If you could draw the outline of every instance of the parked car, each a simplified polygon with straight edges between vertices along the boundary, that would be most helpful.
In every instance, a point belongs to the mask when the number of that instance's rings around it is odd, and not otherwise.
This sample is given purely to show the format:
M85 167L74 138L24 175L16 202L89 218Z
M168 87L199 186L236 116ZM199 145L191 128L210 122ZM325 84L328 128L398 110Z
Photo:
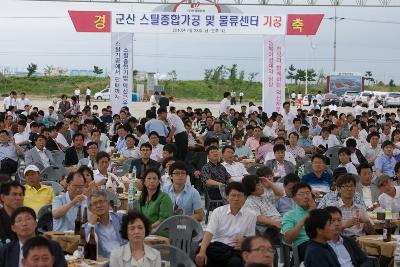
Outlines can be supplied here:
M400 107L400 93L394 92L396 93L390 93L384 98L383 105L385 108L390 107Z
M368 98L369 96L374 97L374 93L370 92L362 92L357 96L356 96L355 100L357 101L361 101L363 105L364 104L368 104Z
M311 102L309 102L309 98L308 95L305 95L303 97L303 106L310 106L312 104L312 100L315 99L315 95L311 94L308 94L311 95Z
M374 104L375 108L379 106L378 103L379 99L380 100L382 101L382 105L385 101L385 100L389 93L385 92L374 92Z
M109 100L110 98L110 88L107 86L106 88L96 93L95 92L94 98L98 100Z
M328 93L324 95L322 101L322 106L327 106L331 104L336 104L338 107L340 103L340 99L336 94L330 93Z
M353 106L355 102L356 97L360 94L360 92L354 91L348 91L343 94L343 95L340 99L340 106L344 107L347 106Z

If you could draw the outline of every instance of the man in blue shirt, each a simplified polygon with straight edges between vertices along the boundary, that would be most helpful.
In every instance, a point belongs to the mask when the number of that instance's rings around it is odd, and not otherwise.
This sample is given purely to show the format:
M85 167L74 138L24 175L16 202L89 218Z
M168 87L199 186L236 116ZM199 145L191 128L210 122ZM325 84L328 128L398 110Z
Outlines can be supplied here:
M381 146L383 152L384 153L377 157L377 158L375 162L375 168L376 176L378 177L382 175L383 174L387 175L390 177L394 177L395 173L394 168L396 164L396 160L393 156L393 143L390 141L384 141Z
M110 207L106 192L104 191L94 191L90 196L88 200L90 213L88 223L85 229L87 235L89 235L91 227L94 227L95 232L97 236L98 248L98 256L101 257L109 258L111 251L127 243L127 240L122 239L120 232L121 225L122 219L120 215L113 212L109 212Z
M181 214L189 216L198 221L202 221L204 217L204 212L199 192L190 185L186 183L188 172L185 163L181 161L177 161L171 165L169 169L169 173L173 184L168 185L162 190L167 193L171 199L174 205L174 214Z
M149 115L150 120L145 123L145 132L147 136L152 132L154 131L158 133L160 141L161 144L165 145L166 143L166 137L168 136L169 132L165 124L162 120L158 119L155 113L151 112ZM167 112L165 108L159 108L157 112L159 114L165 112Z
M313 147L312 142L309 136L309 128L306 126L301 126L300 129L300 136L298 140L298 146L302 147L305 151L305 153L309 154L313 152Z
M313 189L313 193L317 194L318 195L320 191L329 192L333 181L333 177L325 170L325 158L323 155L319 154L314 154L311 160L312 164L312 172L305 175L301 178L301 181L306 183L310 185Z
M310 267L316 266L323 267L339 267L341 266L336 255L334 251L327 243L327 241L333 239L334 232L334 228L331 222L331 216L328 211L321 209L315 209L310 212L310 216L306 219L305 224L305 229L307 234L311 239L308 244L306 248L304 262L305 266Z
M65 231L74 230L75 222L76 217L80 206L82 214L85 206L86 208L86 197L83 193L86 181L84 176L77 172L73 172L68 175L67 180L67 192L54 198L52 205L53 223L53 231Z
M117 153L121 153L122 149L126 147L126 142L125 138L127 134L127 130L125 126L123 125L119 125L117 131L119 137L116 145L115 150Z

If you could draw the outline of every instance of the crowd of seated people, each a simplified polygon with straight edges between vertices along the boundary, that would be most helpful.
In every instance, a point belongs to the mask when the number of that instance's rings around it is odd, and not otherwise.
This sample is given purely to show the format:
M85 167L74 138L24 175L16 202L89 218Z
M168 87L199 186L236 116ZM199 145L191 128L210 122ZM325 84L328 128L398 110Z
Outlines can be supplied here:
M37 229L41 209L49 207L53 231L72 231L79 210L87 210L86 235L94 228L98 244L98 256L110 259L110 266L161 266L161 252L143 243L143 239L174 215L186 215L203 225L204 233L193 260L199 266L272 266L276 256L274 246L283 242L290 243L298 249L300 259L307 266L319 266L323 260L329 266L367 266L368 258L355 241L355 237L376 233L368 213L389 210L396 214L400 211L400 109L395 113L378 114L377 110L365 110L358 114L338 114L336 110L323 109L318 102L292 113L288 102L284 102L282 113L267 114L253 104L237 108L230 104L230 93L225 93L217 114L206 108L178 110L173 107L152 105L143 118L135 119L135 112L126 107L114 112L110 106L97 113L97 107L85 106L81 110L76 98L63 95L60 102L45 112L29 105L19 112L10 104L0 115L0 244L0 266L35 266L33 262L38 253L47 256L47 266L67 266L62 247L56 242L41 237ZM130 173L138 179L138 199L130 210L118 213L115 201L108 198L127 191L127 180ZM42 174L53 167L68 170L61 181L55 181ZM214 205L209 220L205 214L206 202L211 199L220 201ZM120 160L126 161L125 174L119 175L117 171ZM63 162L57 161L59 154L64 154ZM63 188L60 193L54 182ZM16 97L13 91L8 98ZM163 231L159 235L170 236ZM329 154L334 148L336 155Z

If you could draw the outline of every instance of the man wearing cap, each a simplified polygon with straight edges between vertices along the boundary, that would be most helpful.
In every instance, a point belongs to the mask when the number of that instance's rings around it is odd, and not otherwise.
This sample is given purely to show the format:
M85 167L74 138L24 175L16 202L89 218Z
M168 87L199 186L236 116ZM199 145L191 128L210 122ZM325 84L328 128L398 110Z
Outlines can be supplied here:
M397 162L393 155L393 149L394 147L392 142L390 141L384 141L381 146L383 152L384 153L377 157L377 158L375 162L375 168L376 176L378 177L384 174L390 177L394 177L395 173L394 169Z
M34 165L29 165L24 169L25 182L26 180L25 189L25 196L24 200L23 205L31 208L38 214L40 208L46 205L51 204L53 200L54 194L52 187L45 185L40 185L40 171L38 167Z
M400 210L400 186L394 186L394 185L390 177L386 175L381 175L376 178L375 182L377 186L382 193L378 198L379 203L381 208L385 210L390 209L394 213L398 213Z

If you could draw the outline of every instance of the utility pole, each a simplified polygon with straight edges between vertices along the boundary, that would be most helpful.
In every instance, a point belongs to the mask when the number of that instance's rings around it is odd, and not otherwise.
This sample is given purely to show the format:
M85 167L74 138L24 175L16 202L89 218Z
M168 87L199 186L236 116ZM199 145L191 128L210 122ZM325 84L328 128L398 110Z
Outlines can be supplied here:
M334 40L333 47L334 49L333 62L334 60L333 65L334 63L333 68L333 72L336 72L336 52L337 44L336 40L337 36L336 38L337 30L337 22L336 5L334 8Z
M327 19L332 20L334 20L334 31L333 50L333 72L336 72L337 54L337 22L345 19L337 16L337 5L340 3L336 2L335 1L334 10L334 17L327 18Z

